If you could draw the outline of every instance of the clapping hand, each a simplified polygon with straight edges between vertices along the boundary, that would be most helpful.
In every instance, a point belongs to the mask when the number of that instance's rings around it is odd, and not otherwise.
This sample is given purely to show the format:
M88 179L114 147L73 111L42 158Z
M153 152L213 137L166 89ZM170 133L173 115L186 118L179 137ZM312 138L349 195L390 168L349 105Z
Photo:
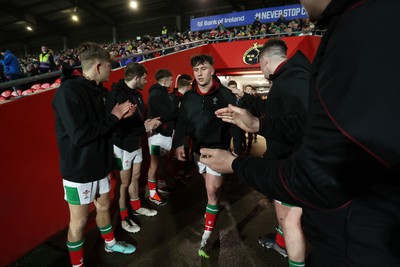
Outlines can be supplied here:
M127 117L132 116L136 109L136 106L132 104L128 99L127 101L121 104L117 103L112 110L111 113L117 117L120 120Z
M146 130L146 132L150 132L150 133L155 129L159 127L162 123L160 120L160 117L155 117L157 118L147 119L144 123Z

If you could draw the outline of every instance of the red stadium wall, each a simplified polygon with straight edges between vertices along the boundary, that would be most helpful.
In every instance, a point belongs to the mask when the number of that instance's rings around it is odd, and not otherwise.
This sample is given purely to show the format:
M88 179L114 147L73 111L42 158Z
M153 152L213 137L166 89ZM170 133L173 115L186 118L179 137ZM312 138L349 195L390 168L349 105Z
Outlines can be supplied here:
M261 39L257 40L253 40L236 42L234 43L228 42L213 44L210 47L209 53L214 56L215 64L215 69L222 71L227 70L231 71L236 70L240 71L245 70L247 71L252 70L259 70L259 64L253 65L246 65L243 61L243 56L247 50L253 46L253 44L263 45L267 39ZM319 43L320 39L319 37L289 37L284 39L288 47L288 57L291 57L297 50L301 50L311 61L314 57L317 47ZM231 44L235 44L234 46Z
M26 253L50 237L68 226L69 216L68 208L63 198L63 192L58 162L58 153L56 144L54 119L51 104L55 89L50 89L31 96L5 103L0 105L0 120L2 127L0 134L0 145L1 149L0 162L3 189L0 195L0 225L3 246L0 256L0 266L7 265ZM208 53L215 57L215 68L222 73L228 70L258 70L258 65L249 66L244 64L242 60L244 52L257 42L262 44L265 40L250 40L201 46L196 48L154 59L143 63L149 72L147 85L142 93L146 101L148 97L148 89L151 84L155 83L154 74L158 68L166 68L172 71L175 79L177 74L184 73L191 74L190 58L193 54ZM320 39L316 37L296 37L285 39L289 48L289 55L292 55L295 50L300 49L311 59L313 58ZM123 68L112 72L109 82L104 85L109 88L112 83L123 77Z

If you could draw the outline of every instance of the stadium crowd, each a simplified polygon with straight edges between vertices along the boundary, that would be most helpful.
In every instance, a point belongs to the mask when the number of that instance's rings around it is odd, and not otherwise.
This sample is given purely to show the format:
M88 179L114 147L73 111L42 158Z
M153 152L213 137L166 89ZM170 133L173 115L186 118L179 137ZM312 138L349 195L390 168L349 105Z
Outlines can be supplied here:
M135 40L127 40L114 43L106 43L102 46L109 52L114 60L112 67L113 69L127 65L131 62L137 62L186 49L207 42L225 42L249 39L260 39L270 36L286 37L293 36L311 35L315 34L315 26L308 18L289 21L288 22L283 15L277 21L268 24L262 23L256 18L253 24L234 28L226 28L222 23L216 28L209 31L198 32L192 32L188 29L182 32L176 28L169 34L167 29L164 25L158 36L145 35ZM80 66L76 48L55 51L43 45L41 53L16 57L19 63L15 62L13 67L19 75L11 77L9 69L3 57L7 54L13 53L5 48L1 48L0 67L0 82L33 76L51 71L61 70L62 68ZM40 57L44 53L49 54L47 58ZM154 52L146 54L140 53L154 51ZM44 59L46 65L43 69L43 63Z

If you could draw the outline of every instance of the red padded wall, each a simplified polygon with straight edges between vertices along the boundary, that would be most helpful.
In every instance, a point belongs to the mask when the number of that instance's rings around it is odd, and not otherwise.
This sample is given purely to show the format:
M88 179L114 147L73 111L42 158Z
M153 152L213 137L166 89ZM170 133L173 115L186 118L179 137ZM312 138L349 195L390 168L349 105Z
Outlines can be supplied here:
M63 191L58 166L58 156L56 148L55 127L51 103L55 90L49 90L44 92L0 105L0 120L2 124L2 130L0 134L2 191L0 195L0 223L2 231L3 246L0 256L0 265L3 266L30 250L51 235L65 228L68 222L68 211L63 200Z

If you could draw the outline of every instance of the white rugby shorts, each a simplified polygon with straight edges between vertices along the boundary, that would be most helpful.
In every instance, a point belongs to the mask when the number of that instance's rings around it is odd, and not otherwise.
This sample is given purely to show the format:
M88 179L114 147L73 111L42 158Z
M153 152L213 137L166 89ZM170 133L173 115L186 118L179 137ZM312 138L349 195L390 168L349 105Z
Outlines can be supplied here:
M122 149L114 145L113 147L114 153L114 158L116 161L116 163L120 170L129 170L132 166L133 163L140 163L143 161L142 150L141 148L138 149L132 152L129 152Z
M98 195L103 194L109 192L111 187L110 182L110 177L109 175L103 179L92 182L84 183L79 183L73 182L63 179L64 198L67 202L71 204L78 205L88 204L92 202L96 199Z
M148 143L149 147L150 155L166 155L171 150L172 146L172 137L170 137L164 136L158 133L158 134L151 135L148 139Z
M195 153L194 154L194 159L197 164L198 168L198 170L200 174L207 173L217 176L221 176L223 175L213 170L206 165L200 162L200 155Z

